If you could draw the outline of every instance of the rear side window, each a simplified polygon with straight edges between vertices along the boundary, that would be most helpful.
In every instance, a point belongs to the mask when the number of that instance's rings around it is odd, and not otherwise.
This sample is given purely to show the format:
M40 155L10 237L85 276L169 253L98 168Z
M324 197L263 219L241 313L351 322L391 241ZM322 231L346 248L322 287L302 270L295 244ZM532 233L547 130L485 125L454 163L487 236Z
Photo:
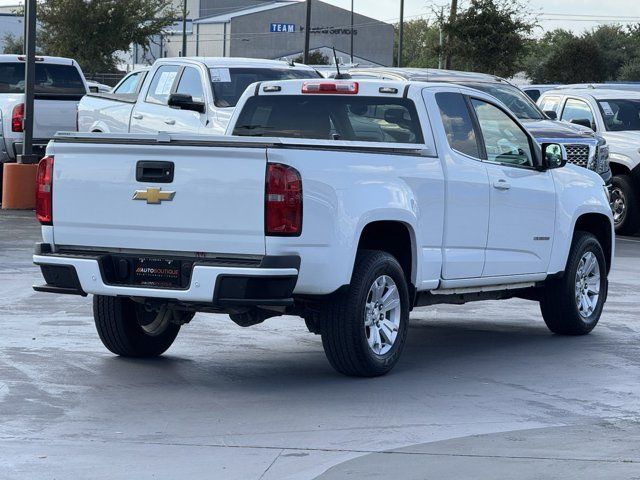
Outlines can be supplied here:
M233 135L246 136L268 136L330 140L397 143L424 143L415 107L411 100L399 98L361 97L342 95L270 95L252 97L246 103L233 131Z
M135 72L126 77L119 85L115 88L113 93L124 94L132 94L137 92L139 83L144 77L143 72Z
M167 104L170 93L178 71L178 66L168 66L170 65L158 68L153 78L146 97L146 101L150 103L154 103L163 105Z
M449 144L452 149L475 158L480 158L480 153L474 128L465 100L461 93L443 92L435 95Z
M86 88L78 69L74 66L68 65L40 63L36 63L35 78L35 94L40 95L70 95L74 96L86 94ZM23 62L12 62L10 63L0 63L0 93L24 93L24 87L25 65Z
M536 89L527 89L523 91L535 102L539 99L541 94L540 90Z
M293 79L317 78L321 75L312 70L277 69L275 68L211 68L210 73L214 98L214 102L217 107L234 107L248 86L256 82Z

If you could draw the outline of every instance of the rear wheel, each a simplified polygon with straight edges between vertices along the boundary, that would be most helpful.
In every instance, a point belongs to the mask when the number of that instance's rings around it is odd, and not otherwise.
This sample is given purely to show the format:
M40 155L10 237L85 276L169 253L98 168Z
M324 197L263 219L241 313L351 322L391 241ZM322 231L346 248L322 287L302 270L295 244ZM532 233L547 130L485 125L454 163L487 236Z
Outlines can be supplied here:
M607 278L607 266L602 248L596 237L586 232L577 232L574 238L566 269L562 277L548 280L543 292L540 303L542 314L546 324L551 331L558 334L573 335L580 335L589 333L598 324L607 294L608 283Z
M126 298L95 295L93 299L94 318L97 330L101 340L107 349L118 355L128 357L152 357L161 355L172 345L180 329L180 324L189 320L194 314L162 309L158 312L145 310L143 305Z
M319 319L323 345L328 360L337 371L345 375L370 377L382 375L390 371L397 362L403 350L408 329L409 311L409 298L407 282L403 271L397 260L386 252L365 250L358 253L351 282L347 290L328 303L324 313Z
M636 193L631 177L627 175L616 175L613 179L610 202L614 218L614 222L616 233L624 235L631 235L636 233L640 228L640 211L638 211L640 207L638 196Z

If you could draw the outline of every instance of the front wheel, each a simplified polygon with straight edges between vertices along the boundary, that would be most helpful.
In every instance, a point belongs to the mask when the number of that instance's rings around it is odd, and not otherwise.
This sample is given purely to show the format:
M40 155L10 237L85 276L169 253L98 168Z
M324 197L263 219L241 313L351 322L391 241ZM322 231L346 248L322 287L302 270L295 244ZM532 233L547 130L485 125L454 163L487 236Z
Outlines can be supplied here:
M640 228L640 203L633 184L631 177L627 175L617 175L613 177L613 182L610 198L610 203L614 218L614 224L617 234L626 235L634 235Z
M158 312L145 310L144 306L127 298L95 295L93 299L93 306L95 325L102 342L107 349L118 355L128 357L152 357L161 355L171 346L177 336L180 329L180 324L191 319L189 318L174 319L175 315L193 316L193 313L185 313L162 309Z
M586 232L576 232L565 271L563 277L548 280L544 288L540 303L542 315L548 328L554 333L568 335L581 335L589 333L597 324L600 318L606 298L608 286L606 261L601 245L595 236Z
M326 356L333 367L344 375L369 377L382 375L390 371L397 362L403 350L407 333L410 307L407 282L403 270L395 258L386 252L365 250L358 253L351 282L346 292L341 293L327 304L324 314L320 316L322 341Z

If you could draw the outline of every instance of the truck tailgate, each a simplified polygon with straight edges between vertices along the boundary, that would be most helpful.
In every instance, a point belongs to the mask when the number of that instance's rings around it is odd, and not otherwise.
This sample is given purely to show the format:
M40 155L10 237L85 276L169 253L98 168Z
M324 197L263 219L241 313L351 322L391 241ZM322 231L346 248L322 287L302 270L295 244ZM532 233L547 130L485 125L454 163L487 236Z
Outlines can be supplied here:
M203 145L150 142L142 145L139 139L107 143L94 140L83 142L55 141L48 150L54 157L53 205L53 231L55 245L194 253L216 253L246 255L265 255L264 225L264 192L266 164L266 148L259 146L223 146L222 142ZM138 162L172 162L174 180L168 183L136 180ZM158 190L163 193L164 199L158 199Z
M76 130L76 116L79 100L69 99L62 100L40 99L36 98L34 105L34 138L49 139L53 137L57 131L72 131Z

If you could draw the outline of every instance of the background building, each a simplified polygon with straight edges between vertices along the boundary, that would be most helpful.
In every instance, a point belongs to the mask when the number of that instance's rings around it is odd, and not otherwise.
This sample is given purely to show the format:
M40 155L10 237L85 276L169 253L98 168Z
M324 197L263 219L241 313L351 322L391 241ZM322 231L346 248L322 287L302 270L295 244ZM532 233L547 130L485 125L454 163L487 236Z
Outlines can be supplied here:
M187 29L187 55L248 57L273 59L286 57L294 58L303 52L306 7L304 2L296 1L216 0L188 0L189 18ZM345 61L350 61L351 29L351 11L315 0L312 4L310 50L322 50L325 55L331 55L331 48L335 47L339 55ZM353 30L354 46L354 63L380 65L391 65L393 61L393 25L355 13ZM171 33L163 37L161 56L178 56L182 54L182 23L175 25ZM176 0L176 5L181 5L180 0Z
M225 56L275 59L299 57L304 49L305 1L295 0L187 0L187 56ZM332 60L332 47L344 63L350 63L351 39L351 11L317 0L312 1L310 51L320 51ZM392 65L393 59L394 30L393 25L359 14L354 14L353 42L354 62L363 65ZM151 38L150 48L146 49L134 44L129 52L123 52L120 56L122 68L129 69L141 64L152 64L157 58L182 56L182 21L177 21L165 34ZM17 37L22 37L23 19L13 13L19 6L17 0L15 5L0 7L0 33L5 34L10 33ZM182 12L183 0L174 0L174 5Z

